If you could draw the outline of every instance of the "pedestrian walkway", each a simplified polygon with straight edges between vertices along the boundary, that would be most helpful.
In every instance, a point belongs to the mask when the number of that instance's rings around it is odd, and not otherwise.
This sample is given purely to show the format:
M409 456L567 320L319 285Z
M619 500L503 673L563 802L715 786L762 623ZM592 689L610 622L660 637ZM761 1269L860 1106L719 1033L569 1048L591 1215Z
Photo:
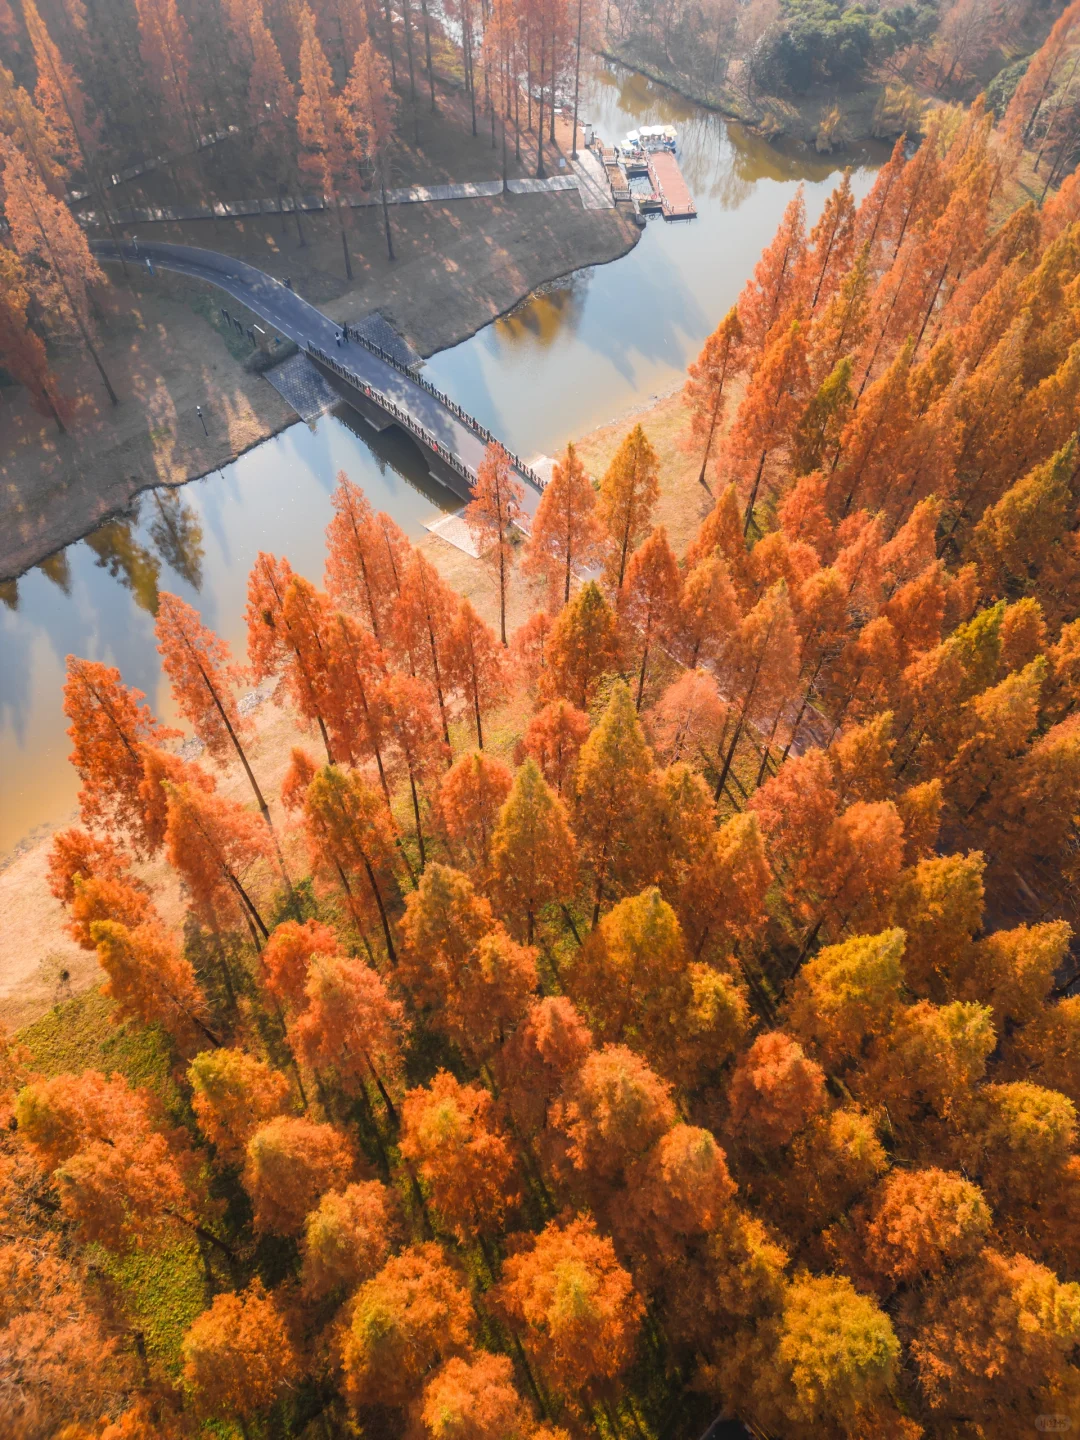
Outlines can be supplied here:
M315 213L333 209L334 199L325 196L308 195L292 197L244 199L202 206L123 207L112 213L113 222L125 227L157 223L182 223L191 221ZM562 174L540 179L532 178L508 179L505 191L515 195L580 191L584 209L613 209L611 193L598 162L590 156L601 175L600 187L592 194L592 177L583 183L580 162L574 162L578 174ZM387 203L394 206L417 203L435 203L478 198L494 198L503 193L503 181L489 181L394 188L386 190ZM341 205L348 208L364 208L382 206L381 191L341 196ZM95 226L104 222L94 209L80 209L78 218L84 226Z
M302 351L264 372L265 378L304 421L310 424L342 402L342 398L322 373Z
M480 551L475 535L464 519L464 510L453 513L445 514L430 522L424 522L424 528L459 550L475 559L480 558Z
M561 174L544 178L525 178L507 181L507 189L515 194L550 193L563 192L579 188L577 177L572 175Z
M615 209L615 203L605 167L591 150L585 149L580 151L577 159L572 162L575 172L584 209Z

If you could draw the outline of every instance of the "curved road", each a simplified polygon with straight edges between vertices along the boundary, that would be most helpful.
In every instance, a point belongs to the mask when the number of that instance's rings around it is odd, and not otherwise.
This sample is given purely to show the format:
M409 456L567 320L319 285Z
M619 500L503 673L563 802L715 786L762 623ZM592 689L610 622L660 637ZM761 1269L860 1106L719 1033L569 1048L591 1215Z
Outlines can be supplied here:
M229 294L301 348L317 347L388 399L475 473L484 453L486 442L434 395L362 345L354 342L339 349L334 342L342 327L275 278L235 257L191 246L139 240L137 248L124 244L125 259L151 260L154 265L204 281ZM120 261L120 247L113 240L93 240L90 248L100 261ZM525 511L534 511L540 495L532 483L525 483Z

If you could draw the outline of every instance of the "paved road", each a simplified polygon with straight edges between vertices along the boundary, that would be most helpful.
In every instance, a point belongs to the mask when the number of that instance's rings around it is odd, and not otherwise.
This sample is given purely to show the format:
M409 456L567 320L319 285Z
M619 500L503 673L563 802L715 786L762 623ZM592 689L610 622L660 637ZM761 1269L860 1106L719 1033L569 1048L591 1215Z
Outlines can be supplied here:
M356 342L337 348L335 339L342 327L278 280L237 258L196 247L139 240L136 254L132 242L124 245L125 259L151 260L153 265L205 281L233 297L302 349L314 344L389 399L475 472L484 454L485 442L466 424L413 380ZM92 253L101 261L118 261L120 248L113 240L91 240ZM533 513L540 495L531 484L525 484L525 510Z

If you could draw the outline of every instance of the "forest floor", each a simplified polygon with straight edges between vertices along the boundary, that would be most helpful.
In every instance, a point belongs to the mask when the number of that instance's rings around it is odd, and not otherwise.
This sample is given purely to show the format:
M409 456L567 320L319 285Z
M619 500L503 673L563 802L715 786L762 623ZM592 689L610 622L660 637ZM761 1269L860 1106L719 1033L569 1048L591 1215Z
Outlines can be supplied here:
M121 402L113 408L88 356L75 348L56 355L61 390L74 398L75 412L66 435L34 411L22 390L3 395L3 438L0 444L0 581L10 578L91 530L149 486L180 483L209 473L293 422L295 414L264 379L244 368L245 342L213 325L221 298L202 284L130 267L128 279L110 265L110 285L98 292L102 360ZM577 269L614 260L632 248L640 232L624 211L584 210L576 191L398 205L391 212L396 259L388 261L380 208L345 212L354 280L345 279L340 229L331 213L304 216L302 246L295 221L272 217L141 226L145 238L191 244L234 254L281 278L290 276L297 291L339 321L354 321L377 309L425 356L459 342L513 307L539 286ZM474 138L462 96L439 96L439 115L417 106L415 143L398 148L393 184L419 184L499 178L503 158L483 129ZM273 195L278 187L245 161L246 136L226 141L174 182L189 199ZM161 171L116 197L118 205L174 201L171 178ZM513 176L535 171L535 138L526 134L518 164L510 131L508 173ZM559 119L556 148L545 145L548 174L570 150L570 125ZM201 404L209 433L204 436L195 406ZM400 124L412 134L411 111Z
M65 912L47 889L47 860L52 831L35 833L34 844L18 852L0 872L0 912L6 919L0 930L0 1028L16 1030L46 1014L53 1006L96 985L101 978L95 954L80 949L64 930ZM587 472L599 479L627 431L640 420L660 460L660 494L655 517L666 529L675 552L681 557L712 500L697 480L701 457L686 446L689 416L678 390L618 417L576 442ZM265 702L253 712L255 734L248 752L277 824L284 829L289 820L278 798L293 746L301 743L317 755L317 735L302 734L293 711ZM492 568L432 535L417 543L455 592L467 597L490 624L498 626L497 586ZM177 928L182 923L183 903L176 878L162 857L134 868L151 889L164 922ZM511 583L507 619L509 633L543 603L543 596L517 567ZM522 727L522 716L500 715L485 729L488 748L509 756ZM215 772L219 791L246 804L251 795L239 764ZM286 855L298 874L306 869L303 841L294 831L285 843ZM471 731L461 722L451 729L457 754L471 743ZM256 892L273 888L274 874L268 870L254 882Z

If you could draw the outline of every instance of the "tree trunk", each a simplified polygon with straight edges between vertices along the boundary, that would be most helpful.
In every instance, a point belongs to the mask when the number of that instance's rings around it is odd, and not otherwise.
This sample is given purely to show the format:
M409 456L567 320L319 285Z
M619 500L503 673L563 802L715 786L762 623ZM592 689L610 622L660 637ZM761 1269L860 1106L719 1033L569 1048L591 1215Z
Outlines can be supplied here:
M578 159L577 140L579 104L579 92L581 49L583 6L583 0L578 0L575 64L573 127L571 159Z
M437 108L436 104L432 57L428 4L428 0L421 0L421 4L426 54L426 62L430 93L430 106L432 114L436 113Z
M539 106L539 121L537 130L538 152L537 157L536 178L545 178L543 154L544 140L544 117L543 113L544 103L545 53L545 41L546 37L541 25L540 83Z

